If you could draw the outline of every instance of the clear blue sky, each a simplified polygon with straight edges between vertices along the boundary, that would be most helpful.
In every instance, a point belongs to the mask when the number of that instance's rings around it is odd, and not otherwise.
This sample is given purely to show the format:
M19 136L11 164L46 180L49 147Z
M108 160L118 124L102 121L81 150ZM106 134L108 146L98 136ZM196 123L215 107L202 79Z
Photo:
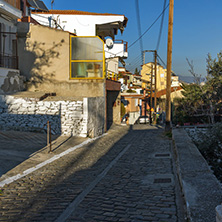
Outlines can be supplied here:
M189 75L186 59L193 60L196 73L206 75L206 62L207 54L210 53L214 59L217 54L222 48L222 0L216 0L210 1L208 0L174 0L174 19L173 42L173 52L172 57L173 61L172 68L177 75ZM70 9L93 12L123 14L128 18L128 23L123 35L119 34L115 39L122 39L128 41L129 45L135 41L139 36L138 31L135 0L112 0L108 1L94 0L55 0L53 8L64 10ZM162 12L164 0L139 0L139 7L142 33L150 26L159 15ZM156 47L161 19L143 36L143 49L146 50L155 49ZM128 70L135 71L135 67L140 67L141 63L141 55L140 44L139 41L129 49L129 56L126 61ZM161 41L158 53L166 64L167 46L168 12L168 8L165 15ZM49 9L51 9L51 0L43 0ZM147 54L146 62L149 62L152 58ZM167 0L167 4L170 2Z

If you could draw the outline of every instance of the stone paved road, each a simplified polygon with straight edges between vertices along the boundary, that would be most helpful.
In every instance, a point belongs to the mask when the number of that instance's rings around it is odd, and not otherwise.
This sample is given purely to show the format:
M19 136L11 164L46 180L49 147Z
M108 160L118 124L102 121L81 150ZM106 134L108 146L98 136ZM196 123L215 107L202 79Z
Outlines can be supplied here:
M8 131L0 131L0 176L16 166L20 163L27 159L32 154L37 151L46 146L47 142L47 136L46 134L30 132ZM52 135L52 140L56 139L57 137L58 136Z
M170 144L170 140L163 136L163 130L157 128L144 125L137 125L131 130L124 126L117 126L109 131L107 135L69 154L33 173L4 187L0 199L0 221L93 221L183 221L183 213L178 190L177 181L174 176L174 171Z

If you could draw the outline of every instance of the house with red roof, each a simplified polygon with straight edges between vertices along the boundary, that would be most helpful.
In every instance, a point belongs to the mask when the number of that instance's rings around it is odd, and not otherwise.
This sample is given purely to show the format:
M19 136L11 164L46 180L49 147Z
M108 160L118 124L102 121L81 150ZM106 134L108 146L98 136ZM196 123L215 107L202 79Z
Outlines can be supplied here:
M18 43L19 41L18 51L20 58L24 58L19 62L19 67L22 75L26 77L27 81L27 90L33 92L39 91L47 93L56 93L56 95L64 99L74 97L79 98L92 97L101 98L100 110L104 110L103 115L100 115L100 119L104 119L104 131L114 123L120 123L120 103L121 99L120 92L121 83L117 79L119 62L124 63L124 59L128 57L127 48L127 43L121 40L115 40L115 36L119 31L122 33L126 27L128 19L123 15L103 13L94 13L72 10L37 10L33 9L30 15L23 16L18 26Z

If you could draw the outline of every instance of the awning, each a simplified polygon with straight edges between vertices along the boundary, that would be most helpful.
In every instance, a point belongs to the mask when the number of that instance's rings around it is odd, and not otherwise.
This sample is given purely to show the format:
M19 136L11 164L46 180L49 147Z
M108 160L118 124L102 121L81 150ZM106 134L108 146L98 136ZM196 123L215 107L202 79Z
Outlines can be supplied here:
M30 7L40 10L44 11L48 11L48 9L45 5L43 1L37 0L27 0L30 6Z

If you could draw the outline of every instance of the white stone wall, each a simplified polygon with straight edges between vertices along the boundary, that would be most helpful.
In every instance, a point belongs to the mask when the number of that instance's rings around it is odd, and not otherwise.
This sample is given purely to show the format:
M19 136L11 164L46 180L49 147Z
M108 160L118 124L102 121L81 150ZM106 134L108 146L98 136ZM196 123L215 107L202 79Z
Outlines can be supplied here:
M5 130L37 131L38 132L46 131L47 127L47 121L50 121L52 133L54 134L71 135L79 135L84 137L89 136L93 137L100 135L104 132L105 114L104 97L86 98L82 101L37 101L33 98L18 98L11 96L0 95L0 129Z

